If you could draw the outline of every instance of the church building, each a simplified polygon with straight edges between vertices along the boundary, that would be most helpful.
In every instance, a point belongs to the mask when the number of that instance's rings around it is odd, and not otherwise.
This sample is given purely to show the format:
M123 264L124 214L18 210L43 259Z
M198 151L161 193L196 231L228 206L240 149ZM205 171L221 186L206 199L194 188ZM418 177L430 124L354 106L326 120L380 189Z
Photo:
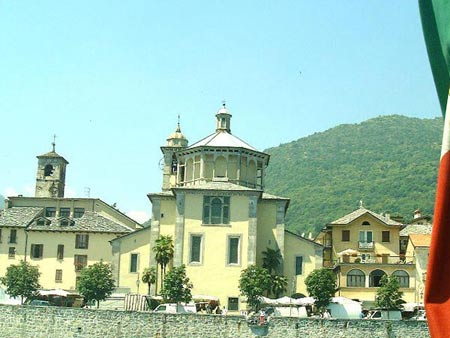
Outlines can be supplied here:
M178 125L176 131L167 138L167 142L161 149L163 156L161 161L162 175L162 191L147 194L152 206L151 227L112 240L114 274L118 287L126 287L133 292L138 292L140 277L145 267L157 267L154 250L155 242L161 235L170 235L174 243L174 256L170 266L185 265L187 274L193 284L192 293L217 297L222 305L230 311L246 310L245 299L241 296L238 285L241 272L251 265L263 266L263 253L268 249L279 250L282 258L277 274L288 277L287 294L306 293L304 279L313 270L322 266L322 245L285 230L285 217L289 204L288 198L271 195L264 190L264 179L270 155L258 150L231 133L231 115L225 105L216 113L216 127L213 133L190 145Z
M0 276L4 276L8 266L24 261L38 267L41 274L39 282L44 289L63 289L72 291L76 290L77 281L83 268L102 260L107 263L111 263L112 255L109 241L113 239L141 228L141 225L102 200L93 198L64 198L67 160L55 151L54 143L51 151L38 157L35 193L35 197L9 196L5 201L5 209L0 212Z

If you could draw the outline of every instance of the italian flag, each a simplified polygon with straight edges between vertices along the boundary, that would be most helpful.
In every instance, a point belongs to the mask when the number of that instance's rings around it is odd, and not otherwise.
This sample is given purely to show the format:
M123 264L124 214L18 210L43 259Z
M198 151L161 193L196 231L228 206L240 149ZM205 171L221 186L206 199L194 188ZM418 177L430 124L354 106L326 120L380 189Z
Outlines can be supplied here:
M450 0L419 0L419 5L423 29L430 63L436 88L444 119L444 127L441 158L439 172L431 243L427 269L425 295L425 305L431 338L439 338L450 337L450 104L449 93L450 83Z

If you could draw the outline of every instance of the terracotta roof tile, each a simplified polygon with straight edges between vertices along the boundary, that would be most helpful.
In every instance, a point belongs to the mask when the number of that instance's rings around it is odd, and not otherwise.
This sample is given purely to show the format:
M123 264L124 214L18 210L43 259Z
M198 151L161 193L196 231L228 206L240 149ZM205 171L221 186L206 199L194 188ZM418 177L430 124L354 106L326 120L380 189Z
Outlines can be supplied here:
M431 242L431 235L429 234L411 234L409 237L414 247L429 247Z

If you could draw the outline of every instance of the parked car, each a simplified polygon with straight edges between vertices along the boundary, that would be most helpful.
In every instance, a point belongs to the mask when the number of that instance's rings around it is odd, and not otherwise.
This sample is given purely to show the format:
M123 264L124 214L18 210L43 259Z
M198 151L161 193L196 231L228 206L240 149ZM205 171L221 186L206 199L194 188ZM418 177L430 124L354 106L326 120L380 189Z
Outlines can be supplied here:
M393 320L400 320L402 319L402 315L400 310L371 310L366 318L367 319L374 319Z
M195 313L197 312L196 305L193 303L184 304L180 303L167 303L165 304L161 304L154 309L153 312L158 313Z
M50 302L49 301L34 299L35 300L31 300L28 304L28 305L37 306L51 306Z
M425 310L418 310L417 314L415 316L411 317L411 320L427 320L426 315L426 314Z

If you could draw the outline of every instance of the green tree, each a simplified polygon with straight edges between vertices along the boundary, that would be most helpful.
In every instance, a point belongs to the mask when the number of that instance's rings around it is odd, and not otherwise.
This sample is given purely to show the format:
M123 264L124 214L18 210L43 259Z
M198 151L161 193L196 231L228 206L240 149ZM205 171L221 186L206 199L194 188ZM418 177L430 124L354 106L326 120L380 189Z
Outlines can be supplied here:
M154 267L148 267L144 269L142 277L142 282L147 283L148 287L148 293L150 296L150 293L151 285L156 283L156 276L157 278L156 268Z
M375 302L376 306L386 310L392 310L399 309L400 305L405 302L402 299L403 293L400 289L400 286L398 280L395 276L388 277L387 275L383 275L380 281L380 286L378 290L375 298Z
M169 271L165 277L163 287L161 291L161 294L164 300L168 302L188 302L192 299L191 290L193 286L186 274L185 266L183 265L179 267L174 267Z
M323 313L330 302L336 291L336 277L334 273L330 270L326 268L321 268L313 271L306 277L305 282L307 289L308 294L315 299L315 305L321 314Z
M161 282L162 286L164 282L164 276L166 272L166 268L170 261L173 257L174 253L174 246L172 238L170 235L160 235L156 240L153 250L155 253L155 258L157 262L160 266Z
M21 302L23 305L24 298L29 298L36 294L37 290L41 287L39 283L39 278L41 274L36 266L33 266L27 262L21 260L20 263L16 265L11 265L7 267L6 273L4 277L0 278L0 283L6 286L6 293L11 296L15 298L19 296L21 297Z
M268 270L269 274L272 274L272 272L276 274L278 272L279 266L280 266L282 257L279 249L275 250L276 249L267 248L266 251L262 252L263 256L263 268L265 268Z
M254 265L250 265L247 269L242 270L241 275L239 281L239 288L242 294L247 298L247 302L251 309L255 311L255 312L259 310L261 301L260 298L263 294L263 292L270 289L271 281L271 276L267 269Z
M101 261L82 269L80 278L78 284L77 288L79 292L84 298L86 302L92 301L96 301L97 305L97 309L99 306L99 302L106 299L109 295L110 296L115 287L113 278L112 277L111 265Z
M269 292L275 296L275 298L279 298L281 294L285 292L287 288L288 281L286 277L281 275L271 275L270 289Z

